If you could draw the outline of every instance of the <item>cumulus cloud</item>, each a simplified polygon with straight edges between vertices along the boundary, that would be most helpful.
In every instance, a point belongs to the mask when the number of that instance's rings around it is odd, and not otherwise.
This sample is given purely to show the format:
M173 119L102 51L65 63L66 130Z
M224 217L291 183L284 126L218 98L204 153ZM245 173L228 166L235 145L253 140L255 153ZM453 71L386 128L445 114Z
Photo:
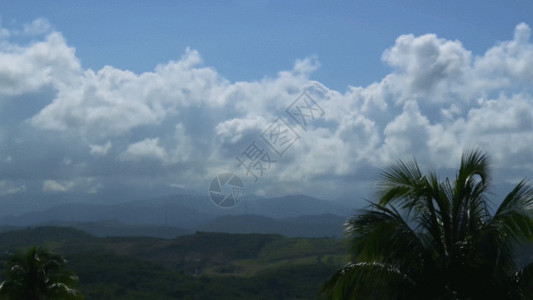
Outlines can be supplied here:
M42 41L36 42L28 46L24 47L12 44L0 44L0 87L0 95L21 95L37 91L45 86L50 85L58 89L71 85L79 75L80 68L80 64L73 48L67 46L64 38L60 33L52 32Z
M533 71L530 67L533 62L533 46L530 40L531 30L528 25L522 23L516 26L513 40L501 42L487 51L483 56L476 59L474 66L474 76L483 90L497 90L505 88L514 88L519 91L524 90L531 92L532 88L530 84L533 80Z
M18 185L12 182L5 180L0 180L0 196L15 194L23 192L27 189L25 185Z
M50 194L64 193L68 192L72 192L84 194L95 194L99 192L104 188L103 184L94 178L90 177L74 177L71 179L63 179L59 180L53 179L47 179L42 181L42 192Z
M95 144L91 144L89 145L90 149L90 153L97 156L104 156L108 153L112 146L111 141L107 141L106 143L101 145Z
M168 154L166 150L159 145L159 138L153 138L151 139L147 139L129 145L127 149L122 153L121 152L120 158L125 161L138 161L144 159L153 159L158 160L165 163L168 159Z
M42 35L47 33L52 29L51 25L48 20L41 18L37 18L39 19L34 20L30 23L24 25L24 33L28 35Z
M394 81L395 88L399 90L402 99L416 97L423 97L430 101L446 101L446 95L456 92L455 87L461 84L465 80L471 64L471 53L463 48L462 44L458 41L450 41L438 38L435 34L429 34L418 37L411 35L405 35L398 38L395 45L391 48L385 51L383 55L383 60L396 70L388 79Z
M459 41L451 41L432 34L399 36L383 53L382 60L392 68L390 74L367 86L351 86L344 92L332 90L311 80L313 72L321 65L316 57L297 59L293 67L261 80L230 82L213 68L205 65L198 51L187 49L180 59L157 65L153 71L139 74L109 66L98 70L82 69L73 47L43 19L27 25L27 33L45 34L42 40L23 46L10 43L0 46L0 93L18 101L43 89L52 90L44 104L14 127L24 129L34 141L47 141L41 149L33 149L35 158L47 157L47 168L55 175L42 179L42 191L47 192L64 192L82 188L89 193L98 193L112 180L131 180L138 183L205 188L206 182L219 172L234 172L253 182L249 172L236 159L251 142L256 142L263 154L268 152L275 161L251 189L262 194L307 193L325 197L345 195L368 182L369 170L378 168L397 157L412 155L435 167L453 167L465 146L480 145L493 156L497 167L505 170L533 171L530 148L533 142L533 45L530 40L531 30L527 24L518 24L509 40L496 43L481 55L475 55ZM280 157L273 149L261 135L277 118L282 118L301 137ZM324 112L303 127L288 115L287 108L297 100L304 90ZM19 149L27 149L25 137L4 129L13 125L0 122L1 141L0 156L13 158L8 165L15 165L22 159L8 145L21 145ZM98 177L98 181L82 184L69 178L73 175ZM18 178L31 178L30 172L16 171ZM65 164L64 157L69 157L70 164Z
M73 186L74 188L74 182L70 181L59 182L55 180L44 180L43 182L42 191L48 193L65 192L69 191Z
M175 129L175 134L173 137L174 141L170 145L164 146L160 144L160 137L152 138L148 138L128 145L126 150L125 150L119 155L119 159L125 161L132 161L155 160L163 164L174 164L180 162L184 162L188 161L193 152L192 141L186 134L182 124L178 124Z
M165 119L177 115L179 107L189 107L209 104L216 92L216 86L221 80L213 69L197 66L202 62L197 51L187 50L181 60L158 66L155 71L137 75L129 71L124 71L108 66L96 72L89 70L85 71L79 78L77 85L58 88L58 97L38 114L32 118L32 125L46 129L59 130L74 129L89 135L108 136L115 136L123 134L138 127L162 124Z

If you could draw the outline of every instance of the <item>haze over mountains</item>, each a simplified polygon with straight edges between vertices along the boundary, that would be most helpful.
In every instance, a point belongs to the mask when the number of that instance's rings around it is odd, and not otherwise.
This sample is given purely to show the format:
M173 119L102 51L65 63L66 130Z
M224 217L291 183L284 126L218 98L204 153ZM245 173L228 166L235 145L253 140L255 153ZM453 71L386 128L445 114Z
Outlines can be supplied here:
M0 226L23 226L52 225L71 226L101 236L155 236L168 238L200 231L239 233L275 233L293 237L318 237L329 236L342 237L343 221L356 210L333 201L322 200L302 195L297 195L274 198L248 197L236 206L231 208L219 208L212 203L206 195L181 194L151 198L132 197L130 201L122 202L113 201L110 205L103 201L89 198L70 201L68 197L51 197L51 199L41 199L40 202L4 197L0 214Z
M98 236L150 236L168 238L200 231L238 233L271 233L284 235L290 237L306 237L343 236L343 225L346 218L362 207L362 199L356 197L351 201L322 200L303 195L295 195L271 198L248 195L235 207L221 208L214 205L207 194L173 187L167 189L157 188L147 189L143 187L126 189L118 185L113 189L105 189L95 194L70 192L58 193L42 193L30 188L23 193L0 196L0 225L5 230L13 226L22 227L44 225L71 226ZM509 183L498 180L491 196L496 202L501 201L503 193L510 190Z

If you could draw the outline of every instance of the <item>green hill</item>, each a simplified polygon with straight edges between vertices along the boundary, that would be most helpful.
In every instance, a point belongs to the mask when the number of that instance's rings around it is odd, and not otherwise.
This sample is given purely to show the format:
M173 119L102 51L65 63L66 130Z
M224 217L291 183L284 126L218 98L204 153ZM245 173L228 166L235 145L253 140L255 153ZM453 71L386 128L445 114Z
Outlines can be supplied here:
M319 286L345 261L345 249L341 240L329 238L289 238L278 235L213 233L202 232L170 239L147 237L96 237L76 229L60 227L38 227L0 233L0 252L4 253L32 245L41 245L68 258L70 269L77 273L80 279L80 289L87 299L313 299Z

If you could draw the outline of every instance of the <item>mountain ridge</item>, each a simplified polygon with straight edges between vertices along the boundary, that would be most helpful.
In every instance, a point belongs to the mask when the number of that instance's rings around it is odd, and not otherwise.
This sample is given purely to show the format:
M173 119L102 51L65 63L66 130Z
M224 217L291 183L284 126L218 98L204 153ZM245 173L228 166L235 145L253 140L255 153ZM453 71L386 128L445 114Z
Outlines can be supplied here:
M318 199L303 195L294 195L272 198L251 198L233 208L218 208L206 197L179 195L170 195L151 199L112 204L92 203L63 203L44 209L16 215L11 214L0 217L0 226L32 226L53 224L69 224L76 228L81 228L97 235L114 235L137 236L145 234L150 236L169 237L193 232L197 230L236 233L269 233L280 234L292 237L298 236L307 237L333 236L338 237L342 235L342 228L345 218L349 215L350 209L332 201Z

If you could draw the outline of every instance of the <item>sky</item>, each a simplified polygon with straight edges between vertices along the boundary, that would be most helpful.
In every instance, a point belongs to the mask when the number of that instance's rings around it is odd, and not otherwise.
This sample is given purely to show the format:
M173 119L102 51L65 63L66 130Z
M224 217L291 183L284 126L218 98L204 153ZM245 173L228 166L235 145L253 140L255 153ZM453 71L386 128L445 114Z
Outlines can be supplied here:
M206 194L212 178L221 173L234 173L244 181L246 194L271 197L292 194L304 194L326 199L360 199L370 195L379 169L399 158L415 157L424 168L452 175L464 149L478 147L491 155L497 187L513 184L523 177L532 177L533 113L533 45L530 34L533 23L533 0L482 1L377 1L118 1L6 1L0 2L0 202L2 198L71 195L96 197L112 189L120 199L120 191L142 190L163 193L193 192Z

